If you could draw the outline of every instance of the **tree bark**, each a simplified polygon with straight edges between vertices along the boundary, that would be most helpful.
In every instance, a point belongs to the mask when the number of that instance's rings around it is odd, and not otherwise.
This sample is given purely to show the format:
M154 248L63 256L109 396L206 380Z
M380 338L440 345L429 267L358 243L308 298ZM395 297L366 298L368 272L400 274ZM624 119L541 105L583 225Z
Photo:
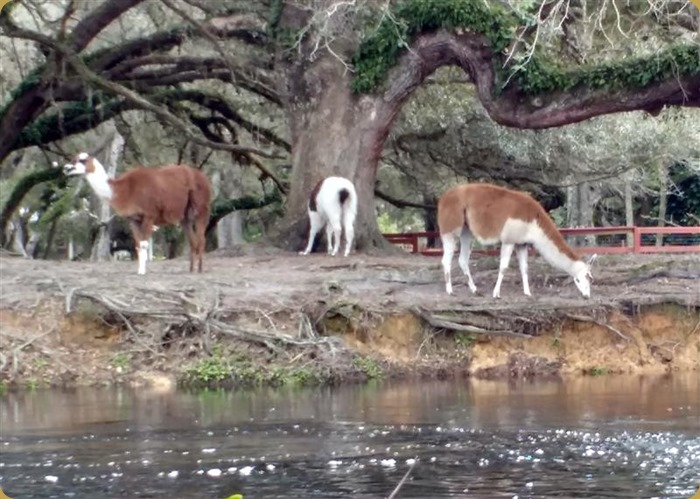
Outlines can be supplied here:
M91 261L109 261L111 258L110 249L111 241L109 231L107 225L111 217L111 208L109 202L104 200L100 199L100 223L99 234L91 254ZM115 177L117 167L125 142L124 137L114 128L113 135L108 147L106 157L106 165L108 174L111 178Z
M634 226L633 195L632 184L632 172L628 172L625 177L624 184L625 219L625 222L628 227ZM634 238L633 234L627 234L627 246L632 247L634 243Z
M217 240L217 245L219 249L230 248L245 242L243 236L243 213L239 210L234 210L220 219L216 226ZM217 172L218 177L219 189L218 196L229 199L242 196L241 172L241 168L238 164L232 167L223 172Z
M355 250L366 252L375 249L387 250L392 247L381 235L376 220L374 197L376 174L384 143L393 122L409 92L401 92L387 99L385 95L356 95L349 86L351 74L337 58L327 55L308 67L304 64L294 64L287 67L280 94L284 96L292 145L292 178L286 204L286 213L273 240L277 244L291 250L302 250L308 236L308 223L307 206L309 195L316 183L327 176L336 175L350 179L355 186L358 197L358 210L355 226Z
M659 204L658 227L664 227L666 224L667 209L668 201L668 163L661 158L658 168L660 184L659 189ZM664 234L657 234L655 244L658 248L663 245Z
M567 223L569 227L589 227L594 225L593 221L595 205L598 203L600 197L599 190L594 187L590 182L585 181L580 183L567 187ZM596 243L594 235L584 236L583 241L580 240L581 236L574 236L574 246L581 246L584 241L586 245L592 246Z

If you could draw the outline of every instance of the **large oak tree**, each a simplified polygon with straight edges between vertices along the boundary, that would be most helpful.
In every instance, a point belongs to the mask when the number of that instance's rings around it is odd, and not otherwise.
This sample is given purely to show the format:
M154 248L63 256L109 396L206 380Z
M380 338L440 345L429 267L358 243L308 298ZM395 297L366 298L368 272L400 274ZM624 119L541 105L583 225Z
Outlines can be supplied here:
M237 1L217 2L214 8L193 0L108 0L77 11L72 1L62 4L64 14L51 32L28 28L7 8L0 13L0 26L3 36L33 41L41 49L42 61L13 91L0 112L0 162L16 150L33 145L42 146L84 131L127 110L144 110L197 144L234 153L277 181L280 191L287 194L285 216L280 225L278 243L295 248L302 246L307 194L321 176L342 174L354 180L361 202L356 232L358 247L365 250L384 244L375 221L374 190L377 168L386 138L400 110L415 89L439 67L452 64L463 69L488 115L502 125L523 128L547 128L577 122L602 114L638 110L656 113L664 106L698 106L700 102L700 51L696 43L676 44L638 58L561 68L539 39L538 25L563 3L544 0L531 11L513 12L482 0L415 0L393 3L328 0L252 2ZM288 130L283 134L242 114L234 103L201 81L236 88L284 110ZM112 29L127 16L143 15L144 9L157 3L175 16L178 22L152 26L141 36L111 36L109 43L100 43L98 36ZM292 168L288 184L277 176L270 158L289 158ZM572 8L559 16L565 33L573 30L576 0L571 0ZM242 130L256 137L256 147L242 145L235 139ZM210 46L205 56L190 47Z

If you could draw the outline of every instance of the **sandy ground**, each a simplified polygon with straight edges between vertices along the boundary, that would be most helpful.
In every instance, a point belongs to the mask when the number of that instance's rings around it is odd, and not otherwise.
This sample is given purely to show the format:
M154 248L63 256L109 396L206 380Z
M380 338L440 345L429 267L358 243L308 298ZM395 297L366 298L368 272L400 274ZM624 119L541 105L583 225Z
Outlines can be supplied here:
M139 294L180 291L219 295L223 308L264 308L295 307L309 301L341 296L363 305L387 309L397 309L420 305L428 308L455 305L476 305L524 308L540 303L550 306L590 306L635 301L661 300L666 296L692 304L700 304L700 255L633 255L601 257L594 263L592 297L589 301L581 297L571 279L547 265L538 257L531 257L529 275L533 297L523 296L517 264L513 261L502 287L501 300L494 300L490 295L497 273L497 259L493 257L473 257L472 272L478 288L476 296L469 293L455 259L453 274L455 296L446 296L439 258L418 256L378 256L352 255L346 258L317 255L302 256L281 252L273 255L237 256L207 255L204 274L189 273L186 259L149 262L147 276L136 275L137 263L129 261L103 263L31 260L0 256L0 297L2 308L33 303L39 295L66 296L72 289L127 296L138 301Z

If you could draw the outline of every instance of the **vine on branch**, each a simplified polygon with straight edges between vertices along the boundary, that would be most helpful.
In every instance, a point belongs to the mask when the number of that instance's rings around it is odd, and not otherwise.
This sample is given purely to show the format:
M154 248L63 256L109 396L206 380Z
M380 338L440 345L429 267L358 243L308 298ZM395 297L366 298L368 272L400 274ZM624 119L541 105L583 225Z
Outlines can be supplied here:
M653 55L624 61L610 62L567 70L560 67L538 48L527 63L522 65L504 59L504 49L515 44L517 28L524 22L530 22L507 13L498 7L489 7L479 0L453 0L441 2L430 0L416 0L402 2L383 17L378 27L361 44L353 60L356 72L352 85L354 92L368 93L377 89L384 81L389 71L418 35L440 29L473 32L483 35L491 48L497 75L495 92L513 89L529 96L568 90L575 87L614 90L629 88L642 88L673 76L694 76L700 74L700 46L679 44Z

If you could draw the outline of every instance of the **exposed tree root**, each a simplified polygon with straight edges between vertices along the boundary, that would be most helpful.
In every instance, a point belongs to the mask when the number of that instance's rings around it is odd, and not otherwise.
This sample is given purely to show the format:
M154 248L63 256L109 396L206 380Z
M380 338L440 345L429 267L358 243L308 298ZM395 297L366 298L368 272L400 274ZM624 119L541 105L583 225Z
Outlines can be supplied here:
M119 319L135 341L154 353L156 349L145 341L147 326L154 321L160 323L161 336L157 339L162 342L162 337L171 330L203 332L204 346L207 352L211 352L210 346L213 335L224 335L249 343L260 345L275 354L285 353L285 347L313 347L325 350L332 355L344 348L338 338L320 336L316 333L313 324L305 314L300 314L298 336L283 333L278 330L267 314L263 312L271 326L269 330L246 327L236 324L236 317L243 311L227 309L221 306L218 293L209 305L196 300L185 291L156 292L148 289L150 296L142 295L129 301L100 293L73 289L66 295L66 312L70 313L75 302L82 298L97 304L104 308L107 313Z
M445 316L438 316L420 307L414 307L410 310L432 327L438 329L446 329L461 332L465 332L477 334L485 334L497 336L504 336L530 338L531 335L521 333L510 330L490 329L466 323L467 319L463 317L461 318L448 318Z

